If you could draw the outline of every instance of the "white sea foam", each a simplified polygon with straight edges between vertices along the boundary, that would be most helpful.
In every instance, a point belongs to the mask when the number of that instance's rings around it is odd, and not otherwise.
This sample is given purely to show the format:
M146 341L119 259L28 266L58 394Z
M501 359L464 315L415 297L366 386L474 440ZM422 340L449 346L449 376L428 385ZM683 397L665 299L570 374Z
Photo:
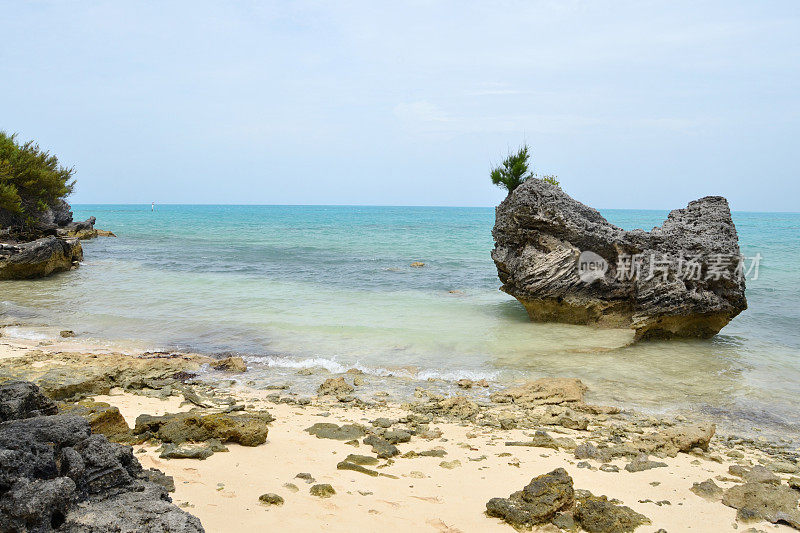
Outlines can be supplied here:
M37 341L52 339L56 338L55 335L49 335L40 329L36 328L14 326L11 326L4 328L3 333L4 336L14 339L30 340Z
M438 379L449 381L456 381L460 379L482 380L496 380L500 372L492 371L472 371L464 369L457 369L446 371L431 369L423 369L415 370L407 368L399 368L393 369L382 367L377 367L365 365L359 362L351 363L342 363L335 358L315 357L303 359L297 359L275 356L244 356L243 360L250 364L258 364L273 368L289 368L293 369L314 368L322 368L332 373L337 374L345 373L349 370L357 370L369 375L384 377L405 377L419 380Z

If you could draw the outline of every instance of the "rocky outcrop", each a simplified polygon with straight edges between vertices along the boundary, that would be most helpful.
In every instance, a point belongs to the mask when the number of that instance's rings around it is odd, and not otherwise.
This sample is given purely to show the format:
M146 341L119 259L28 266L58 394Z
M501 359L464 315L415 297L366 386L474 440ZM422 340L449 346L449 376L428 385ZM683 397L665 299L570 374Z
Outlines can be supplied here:
M557 186L532 178L516 188L497 208L494 231L495 247L492 253L504 291L518 299L525 307L532 320L615 327L634 328L637 338L711 337L746 307L745 286L737 235L727 201L721 197L706 197L689 203L687 208L672 211L663 225L648 232L641 230L626 231L611 224L595 210L571 198Z
M54 273L73 269L83 258L83 251L80 243L77 238L64 239L53 236L49 236L28 242L17 244L0 243L0 280L17 279L26 279L44 277Z
M143 470L130 447L109 442L103 435L92 435L88 422L81 417L65 415L41 415L52 410L52 403L34 386L13 382L0 385L0 412L21 417L0 422L0 531L61 532L101 532L168 531L178 533L195 533L204 531L199 520L171 503L163 474Z
M57 234L62 237L67 238L77 238L83 240L92 239L100 236L113 237L117 237L114 233L104 230L100 230L93 227L97 219L93 216L82 222L75 222L71 221L67 224L61 225L57 228Z
M0 209L0 280L41 278L76 267L83 258L83 250L79 241L100 236L116 236L111 232L93 228L96 220L94 216L82 222L73 221L69 204L60 199L55 205L39 212L35 220L25 223L17 216Z

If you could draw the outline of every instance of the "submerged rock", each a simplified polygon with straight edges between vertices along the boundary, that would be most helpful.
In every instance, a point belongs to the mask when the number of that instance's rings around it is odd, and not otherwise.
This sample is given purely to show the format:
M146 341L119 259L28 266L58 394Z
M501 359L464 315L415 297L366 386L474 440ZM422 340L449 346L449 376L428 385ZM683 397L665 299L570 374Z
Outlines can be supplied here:
M706 197L689 203L687 208L672 211L663 225L648 232L641 230L626 231L609 223L595 210L571 198L557 186L532 178L516 188L497 208L494 230L495 247L492 254L502 285L501 290L515 297L523 304L532 320L633 328L637 338L711 337L747 307L744 278L738 270L740 258L738 239L727 201L721 197Z

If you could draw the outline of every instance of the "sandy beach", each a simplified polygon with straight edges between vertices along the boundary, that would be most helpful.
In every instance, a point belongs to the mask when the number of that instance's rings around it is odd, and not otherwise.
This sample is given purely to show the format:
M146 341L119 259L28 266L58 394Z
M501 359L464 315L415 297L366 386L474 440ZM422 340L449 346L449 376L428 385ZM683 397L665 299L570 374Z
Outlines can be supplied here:
M203 459L161 457L163 443L153 439L132 443L141 465L159 469L174 479L173 502L200 519L207 532L241 532L277 528L283 531L374 531L397 526L407 531L513 531L510 525L485 513L490 498L507 497L527 484L535 477L563 467L573 479L575 488L589 491L596 496L603 495L650 519L642 530L717 532L748 529L789 532L790 526L759 521L752 524L737 523L737 510L720 502L721 495L703 497L692 491L693 485L710 479L723 490L743 482L733 473L736 467L758 465L795 467L787 458L796 453L777 444L749 442L715 434L707 448L649 457L662 465L640 471L627 471L631 456L606 457L603 461L576 458L576 447L590 441L604 448L613 434L619 442L635 442L639 438L693 423L687 420L662 420L600 406L577 407L587 416L588 426L564 422L533 425L521 406L493 402L473 403L464 396L453 403L454 409L437 410L449 399L427 396L423 390L405 403L358 397L357 374L335 376L319 371L319 382L335 387L348 384L346 396L338 393L299 398L289 389L257 390L247 385L247 371L211 373L164 389L110 387L105 394L82 393L66 400L62 405L79 398L116 407L131 430L140 415L162 416L170 413L208 411L186 400L191 389L197 396L227 407L226 411L268 413L273 417L265 443L254 446L224 443L226 449ZM48 371L84 365L87 375L104 375L152 361L153 354L117 354L73 340L44 342L0 339L0 380L21 374L33 381L45 382ZM379 459L364 439L319 438L306 430L317 424L363 428L360 433L398 431L397 456ZM168 354L155 360L174 369L203 372L211 360L203 356ZM370 458L366 473L336 468L351 455ZM309 491L318 484L329 484L336 494L322 499ZM284 500L279 506L259 502L259 496L274 493ZM788 482L794 474L777 472L779 484ZM539 407L551 413L559 406L556 401ZM548 524L533 530L557 531L556 525ZM539 445L507 445L530 442Z

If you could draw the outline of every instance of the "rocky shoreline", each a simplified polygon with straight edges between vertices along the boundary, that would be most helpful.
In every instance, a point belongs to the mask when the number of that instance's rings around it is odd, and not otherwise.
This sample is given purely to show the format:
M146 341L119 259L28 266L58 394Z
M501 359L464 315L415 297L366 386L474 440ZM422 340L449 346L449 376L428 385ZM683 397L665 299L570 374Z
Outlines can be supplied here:
M80 241L101 237L117 237L113 232L94 228L96 220L94 216L82 222L73 221L69 205L63 201L57 210L50 209L42 215L42 220L37 221L36 225L24 231L13 232L12 228L0 229L0 280L12 280L40 278L76 268L83 259L83 249Z
M235 357L220 360L194 354L162 353L115 354L100 350L70 349L68 344L15 343L1 339L0 381L24 380L36 383L61 411L87 421L93 433L132 447L143 466L157 468L175 478L175 500L198 517L208 531L243 531L265 525L350 530L385 523L435 531L511 531L511 527L547 530L632 531L638 525L667 530L722 531L740 528L800 528L798 451L787 444L717 434L714 426L677 417L657 417L586 402L586 385L572 378L540 379L509 388L468 382L458 383L462 394L446 396L421 389L404 401L389 401L379 393L367 397L358 392L365 377L357 373L333 376L320 371L317 395L295 395L290 383L259 389L251 387L244 362Z

